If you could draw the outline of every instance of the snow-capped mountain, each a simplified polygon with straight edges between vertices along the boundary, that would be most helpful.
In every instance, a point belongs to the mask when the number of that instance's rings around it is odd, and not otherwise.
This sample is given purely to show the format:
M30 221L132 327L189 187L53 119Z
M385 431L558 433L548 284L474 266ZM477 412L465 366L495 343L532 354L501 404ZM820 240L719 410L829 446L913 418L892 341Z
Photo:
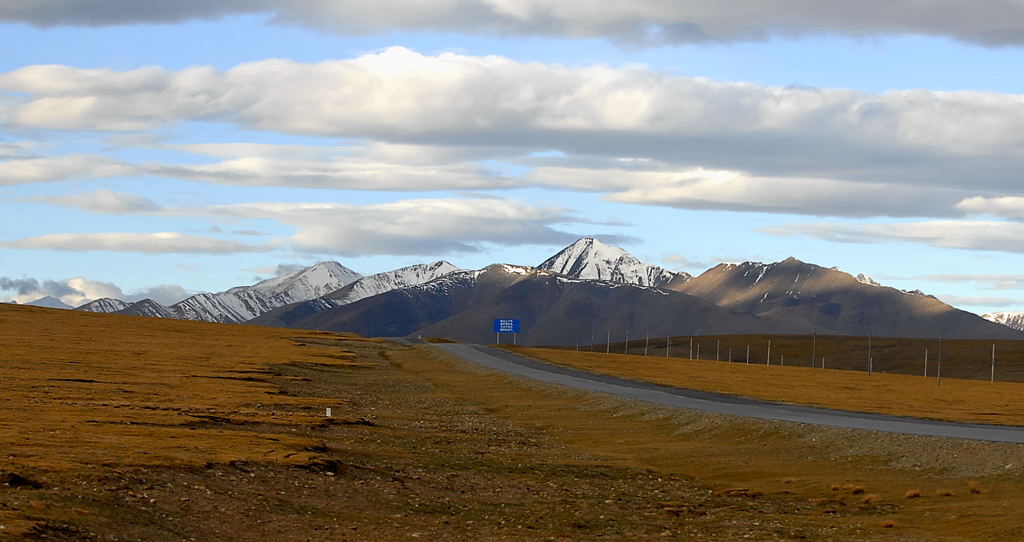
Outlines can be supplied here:
M175 312L159 303L150 299L144 299L130 305L121 310L115 312L121 314L162 318L179 318Z
M992 322L998 323L1019 331L1024 331L1024 312L1014 311L1008 311L1004 312L1000 312L984 314L981 317Z
M91 312L112 313L126 309L131 304L124 301L112 298L101 298L80 306L75 309L79 310Z
M52 296L46 296L24 304L26 305L49 308L72 309L72 307L64 303L59 299Z
M317 298L337 290L358 279L362 276L334 261L324 262L281 276L265 280L251 286L235 287L224 292L198 294L173 305L169 308L183 319L233 323L242 323L281 306Z
M321 312L394 290L419 285L460 270L449 262L439 261L428 264L418 264L363 277L324 296L302 302L282 306L266 312L254 319L253 323L263 325L280 325Z
M94 312L114 312L127 314L228 323L242 323L273 309L293 303L314 299L335 291L360 278L360 274L332 261L328 261L263 281L251 286L240 286L218 293L204 293L195 295L168 307L148 299L132 304L109 298L95 301L78 308Z
M326 296L336 307L389 291L425 283L452 272L461 270L447 261L438 261L428 264L419 264L363 277L340 289Z
M539 265L538 269L552 271L570 277L580 279L601 280L643 286L664 287L681 284L692 277L688 274L672 272L660 267L646 264L619 247L610 246L594 238L581 238Z

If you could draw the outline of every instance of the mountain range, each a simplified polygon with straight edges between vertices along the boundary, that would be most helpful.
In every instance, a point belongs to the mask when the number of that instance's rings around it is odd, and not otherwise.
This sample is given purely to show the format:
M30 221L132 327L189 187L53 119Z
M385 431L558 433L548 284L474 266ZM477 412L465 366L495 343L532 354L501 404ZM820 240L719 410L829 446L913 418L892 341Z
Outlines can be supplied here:
M168 307L148 299L132 303L102 298L77 308L83 310L171 318L356 332L368 336L438 336L474 342L493 342L492 320L498 318L519 318L524 328L517 338L522 344L592 344L625 337L745 333L877 335L908 337L984 338L1023 338L1024 316L986 315L986 319L950 306L918 291L907 292L881 285L869 278L792 259L771 263L752 262L721 264L695 277L644 263L624 250L591 238L580 239L534 267L498 263L479 270L461 270L445 261L411 266L364 277L336 262L323 262L271 279L217 293L200 293Z

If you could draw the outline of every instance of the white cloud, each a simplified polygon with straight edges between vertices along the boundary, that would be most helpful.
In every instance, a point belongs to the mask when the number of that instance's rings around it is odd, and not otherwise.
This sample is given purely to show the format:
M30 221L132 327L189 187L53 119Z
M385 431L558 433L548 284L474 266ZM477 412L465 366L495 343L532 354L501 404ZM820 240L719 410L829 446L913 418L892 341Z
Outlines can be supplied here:
M398 31L430 31L581 38L606 38L641 43L761 41L773 36L795 36L833 34L860 37L876 35L917 34L941 36L988 46L1024 43L1024 6L1014 0L990 0L979 4L954 0L931 0L925 4L914 0L898 0L868 3L853 9L844 0L774 0L770 3L757 0L694 0L683 2L656 0L579 0L573 3L556 0L391 0L385 9L370 0L178 0L174 2L144 2L123 0L1 0L0 21L24 22L38 26L72 25L93 26L179 22L192 19L215 19L238 14L264 13L272 16L272 23L304 26L335 33L356 34Z
M19 94L5 121L10 126L97 130L135 130L189 121L224 121L249 129L365 140L365 147L334 150L245 145L191 146L191 152L230 155L214 164L147 167L151 172L215 182L388 189L504 187L514 183L472 162L490 158L579 166L580 161L600 162L623 156L671 170L742 171L753 178L844 181L883 185L898 184L973 190L960 198L991 192L1024 196L1024 190L1014 180L1024 168L1024 96L978 92L895 91L873 94L840 89L784 88L668 75L644 69L597 66L579 68L520 62L496 56L477 57L447 53L431 57L398 47L350 59L309 64L277 59L242 64L224 72L201 66L174 72L153 67L126 71L80 69L61 66L31 66L0 75L0 88ZM76 166L68 168L73 174L98 176L111 173ZM38 180L62 178L62 173L33 176Z
M963 196L963 192L925 187L842 181L829 179L758 177L737 171L694 169L677 171L603 168L539 167L529 174L529 180L549 186L610 192L605 199L618 202L702 210L706 209L853 217L878 216L948 216L961 214L952 207Z
M409 191L507 188L516 186L517 181L491 174L479 166L458 163L426 166L371 161L358 158L345 158L322 161L248 157L201 165L151 166L150 172L157 175L225 184L248 186L279 186L360 190L394 190Z
M81 252L100 251L127 252L150 254L166 254L170 253L183 254L192 253L225 254L268 251L273 248L266 246L249 245L211 238L171 233L64 233L46 235L11 241L0 242L0 247Z
M986 197L974 196L976 197L965 198L956 205L956 208L964 212L975 214L984 214L1002 217L1011 218L1024 219L1024 197L1009 196L988 198Z
M802 235L833 242L857 243L908 242L924 244L943 248L994 251L1024 254L1024 244L1020 243L1024 236L1024 223L1011 222L953 220L939 220L935 221L859 225L830 223L808 224L796 224L763 229L764 233L779 235Z
M945 303L955 307L983 307L987 310L993 308L1006 308L1017 307L1024 303L1024 300L1005 297L965 296L950 294L940 294L935 296Z
M19 156L5 159L0 172L0 186L33 183L39 183L69 180L80 180L134 175L139 172L138 168L115 159L99 155L78 154L37 157Z
M52 296L73 307L77 307L100 298L111 298L131 302L149 298L166 305L173 304L189 295L180 285L160 285L127 294L114 283L90 280L83 277L77 277L61 280L39 280L30 278L14 279L0 276L0 291L10 291L15 293L10 298L19 303L27 303L46 296Z
M127 214L153 212L161 211L161 206L151 200L137 195L118 192L102 189L93 192L57 197L38 197L33 199L47 203L77 208L91 212L107 214Z
M265 203L241 204L208 208L205 212L231 217L269 219L294 227L296 231L289 241L299 251L345 255L387 254L406 255L430 255L457 252L475 252L486 244L500 245L561 244L575 240L577 235L556 229L555 224L580 221L562 209L534 206L520 202L490 198L464 199L418 199L363 206L337 203L279 204Z
M137 301L148 298L166 306L179 302L190 295L184 288L179 285L168 284L155 286L132 292L122 299L131 302Z

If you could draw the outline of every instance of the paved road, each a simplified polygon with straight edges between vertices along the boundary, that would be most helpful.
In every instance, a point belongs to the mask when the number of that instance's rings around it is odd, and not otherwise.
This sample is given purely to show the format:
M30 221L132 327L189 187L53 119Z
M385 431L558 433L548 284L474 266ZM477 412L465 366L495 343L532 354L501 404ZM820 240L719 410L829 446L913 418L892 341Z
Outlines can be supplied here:
M451 353L471 362L496 370L545 382L663 405L716 413L772 420L898 433L1002 442L1024 443L1024 427L946 422L774 403L714 393L683 389L586 372L547 363L506 351L485 346L461 344L434 344L433 346Z

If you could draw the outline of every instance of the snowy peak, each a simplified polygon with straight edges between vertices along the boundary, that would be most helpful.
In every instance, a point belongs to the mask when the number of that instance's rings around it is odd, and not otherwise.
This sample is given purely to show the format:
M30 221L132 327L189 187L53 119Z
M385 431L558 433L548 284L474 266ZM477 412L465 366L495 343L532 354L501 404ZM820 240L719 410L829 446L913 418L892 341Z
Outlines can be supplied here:
M49 308L72 309L72 307L64 303L59 299L52 296L46 296L27 303L24 305Z
M539 265L538 269L550 271L578 279L600 280L644 286L663 287L674 281L690 279L689 275L682 273L674 273L663 268L646 264L619 247L610 246L594 238L582 238L559 252Z
M862 273L860 273L854 277L859 283L868 285L873 286L882 286L882 284L878 282L871 277Z
M326 261L277 277L262 281L252 286L233 288L227 292L249 289L257 290L265 295L272 296L284 294L290 296L311 299L325 295L359 279L363 276L335 261Z
M1013 329L1020 331L1024 331L1024 312L1014 311L1005 311L1003 312L990 313L981 315L981 317L992 322L1004 325Z
M335 291L358 279L362 276L334 261L327 261L248 286L235 287L224 292L199 294L188 298L169 308L181 318L214 322L242 323L276 308L293 303L315 299Z
M123 309L117 312L121 314L162 318L177 318L177 315L171 309L160 304L148 298L134 303Z
M418 264L386 272L379 273L361 278L344 287L337 290L327 296L334 306L339 306L393 290L419 285L460 270L460 269L446 261L438 261L428 264Z
M112 298L100 298L77 307L76 310L88 311L88 312L111 313L117 312L125 309L130 305L127 302Z

